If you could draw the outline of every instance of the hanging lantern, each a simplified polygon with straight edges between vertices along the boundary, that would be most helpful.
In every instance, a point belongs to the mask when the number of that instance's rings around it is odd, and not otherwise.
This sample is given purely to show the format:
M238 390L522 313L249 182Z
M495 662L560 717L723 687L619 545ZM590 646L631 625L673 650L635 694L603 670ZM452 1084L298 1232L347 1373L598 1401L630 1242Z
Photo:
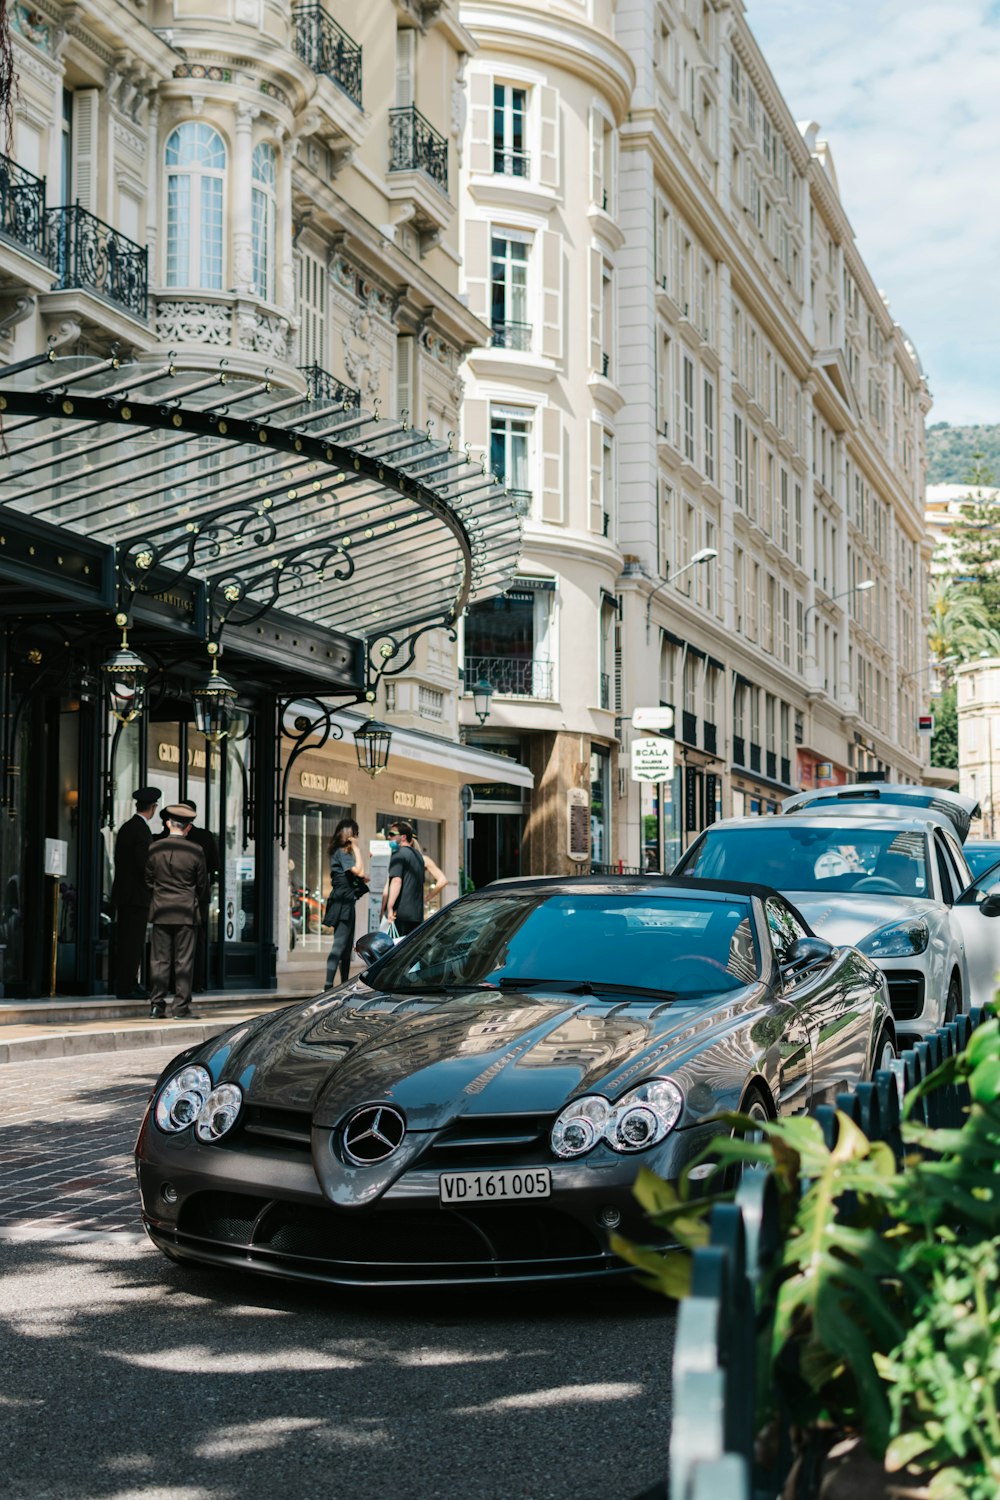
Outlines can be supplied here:
M387 767L392 735L392 728L386 724L370 718L354 732L354 737L359 768L374 779Z
M491 700L494 689L485 676L481 676L472 688L474 711L480 723L484 725L489 716Z
M196 727L211 743L218 744L239 725L239 717L235 711L237 692L230 682L219 672L217 652L218 648L210 645L209 650L213 652L211 672L203 684L192 690Z
M122 630L121 646L100 668L109 710L120 723L129 724L144 711L146 696L146 681L149 669L145 662L127 645L127 615L117 614L114 621Z

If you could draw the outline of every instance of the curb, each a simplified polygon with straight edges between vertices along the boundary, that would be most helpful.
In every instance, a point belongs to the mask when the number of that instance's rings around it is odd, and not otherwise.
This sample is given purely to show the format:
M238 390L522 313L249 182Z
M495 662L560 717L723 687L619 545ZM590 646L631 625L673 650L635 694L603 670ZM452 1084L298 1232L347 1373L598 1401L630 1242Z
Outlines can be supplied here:
M0 1041L0 1065L42 1059L55 1059L162 1046L175 1043L178 1051L191 1044L206 1041L239 1023L265 1013L267 1007L247 1015L237 1015L210 1021L166 1024L161 1022L130 1029L83 1030Z

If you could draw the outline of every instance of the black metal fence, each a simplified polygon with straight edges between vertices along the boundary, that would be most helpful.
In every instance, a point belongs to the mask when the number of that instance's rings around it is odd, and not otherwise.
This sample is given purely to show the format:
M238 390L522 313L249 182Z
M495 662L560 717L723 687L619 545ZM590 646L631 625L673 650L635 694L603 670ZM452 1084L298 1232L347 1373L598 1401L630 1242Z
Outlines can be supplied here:
M766 1169L752 1168L745 1173L733 1203L715 1205L710 1216L708 1247L693 1251L691 1294L679 1304L672 1368L673 1400L669 1449L669 1483L646 1491L640 1500L764 1500L782 1493L792 1457L786 1443L766 1473L755 1465L754 1442L758 1427L754 1372L757 1322L756 1289L773 1265L780 1245L776 1181ZM935 1031L865 1083L837 1096L836 1107L821 1106L814 1112L830 1150L838 1135L837 1110L850 1117L870 1139L885 1140L901 1158L901 1099L947 1059L965 1049L978 1018L966 1015ZM912 1118L931 1127L958 1127L968 1102L967 1089L952 1086L932 1091L916 1102Z
M148 252L81 206L77 204L47 209L45 213L47 256L59 276L59 288L82 288L93 292L119 305L135 316L145 320L148 312Z
M448 191L448 142L413 105L390 109L390 171L423 169L446 195Z
M45 256L45 180L37 177L5 155L0 154L0 233L41 258Z
M317 364L298 367L306 380L307 393L312 399L340 403L347 409L358 409L360 402L360 394L358 390L344 383Z
M315 74L329 76L358 107L362 107L362 47L354 41L321 5L300 5L293 10L294 42L296 52Z

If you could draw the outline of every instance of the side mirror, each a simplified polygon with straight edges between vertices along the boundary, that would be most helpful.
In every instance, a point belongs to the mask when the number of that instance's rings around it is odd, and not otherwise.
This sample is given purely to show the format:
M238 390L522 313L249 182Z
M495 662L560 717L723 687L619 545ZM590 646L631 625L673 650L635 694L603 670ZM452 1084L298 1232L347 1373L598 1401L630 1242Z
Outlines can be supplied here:
M782 973L792 973L830 960L835 952L834 945L817 936L803 936L793 941L782 966Z
M355 944L355 952L370 966L392 949L394 945L392 940L387 934L380 931L374 931L362 935Z
M979 910L982 915L989 917L1000 916L1000 886L994 886L987 893L979 904Z

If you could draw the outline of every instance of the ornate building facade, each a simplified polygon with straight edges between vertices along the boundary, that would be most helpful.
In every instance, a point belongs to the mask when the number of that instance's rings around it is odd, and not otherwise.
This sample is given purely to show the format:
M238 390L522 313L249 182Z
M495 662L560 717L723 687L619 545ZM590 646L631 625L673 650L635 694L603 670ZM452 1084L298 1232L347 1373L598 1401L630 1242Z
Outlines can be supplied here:
M923 626L930 547L923 519L924 420L931 401L919 360L856 248L829 150L817 127L794 122L747 25L741 0L628 0L589 4L463 4L461 15L475 39L463 184L465 284L471 306L494 327L493 347L469 357L465 436L512 488L526 515L526 549L510 607L494 600L466 619L466 669L496 677L490 731L471 735L515 752L554 795L522 819L528 868L573 870L587 864L669 869L690 836L721 814L771 812L797 788L882 771L917 780L925 757L916 725L926 660ZM628 774L636 708L672 707L677 768L671 781L638 786ZM500 813L476 803L492 843L505 843ZM589 830L573 823L572 806L589 808Z

